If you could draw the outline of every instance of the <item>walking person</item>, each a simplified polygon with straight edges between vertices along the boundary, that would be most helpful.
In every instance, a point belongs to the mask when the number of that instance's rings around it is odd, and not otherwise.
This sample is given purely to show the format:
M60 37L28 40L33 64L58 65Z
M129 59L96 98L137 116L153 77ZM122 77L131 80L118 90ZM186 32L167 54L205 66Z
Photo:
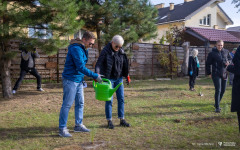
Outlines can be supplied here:
M233 65L231 65L226 69L230 72L234 74L233 84L232 89L232 97L231 108L231 112L237 112L238 121L239 127L239 133L240 131L240 46L239 46L236 51L235 55L233 59Z
M229 85L232 85L233 81L234 75L233 73L229 72ZM232 58L233 59L236 52L237 48L235 48L231 51L233 52L230 52L230 54Z
M85 74L86 75L95 79L99 82L102 82L101 76L97 74L86 68L85 65L87 63L88 59L88 48L94 45L95 39L96 39L92 32L85 32L83 35L82 40L78 39L74 40L71 41L69 46L63 73L62 72L63 80L63 101L59 117L59 135L63 137L70 137L72 136L69 132L67 128L68 113L74 101L75 101L75 123L74 132L90 132L90 130L86 128L83 124L84 97L83 85L84 79L83 79Z
M198 75L200 65L199 62L197 55L198 55L198 51L197 49L193 49L192 54L193 55L189 57L188 69L189 79L189 88L190 86L189 90L191 91L195 91L194 87L196 78Z
M232 60L228 50L227 50L223 48L224 44L225 43L221 40L218 40L216 43L216 47L212 48L212 50L208 55L206 63L206 69L207 75L209 75L212 79L214 84L215 90L215 105L214 105L216 114L217 113L220 113L221 109L220 106L220 102L224 94L226 88L227 82L227 74L226 67L230 64L231 60Z
M40 58L40 56L37 51L36 48L33 47L31 43L20 43L19 48L22 52L21 53L21 62L20 66L21 70L20 72L20 76L16 82L14 87L12 91L13 94L17 94L16 93L21 83L25 76L28 72L35 77L36 77L37 81L37 90L40 91L44 91L41 87L41 77L37 70L36 71L35 64L35 58Z
M97 73L99 73L104 76L111 81L112 87L113 88L115 88L118 84L123 82L123 77L125 77L128 85L130 82L130 78L128 75L128 62L127 57L122 47L124 43L123 37L119 35L115 35L112 39L112 41L105 46L101 52L95 67ZM130 127L130 124L125 121L124 110L124 85L122 84L118 89L116 92L117 99L118 103L118 117L120 120L120 126L129 127ZM112 101L106 101L105 106L105 112L108 125L106 126L110 129L114 129L114 126L112 120L112 112L113 96L111 100Z

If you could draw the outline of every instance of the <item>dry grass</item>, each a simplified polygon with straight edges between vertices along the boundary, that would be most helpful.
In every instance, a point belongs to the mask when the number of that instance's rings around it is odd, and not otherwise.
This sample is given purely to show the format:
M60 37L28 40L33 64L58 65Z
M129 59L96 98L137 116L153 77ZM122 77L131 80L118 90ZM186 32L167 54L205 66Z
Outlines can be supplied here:
M193 92L188 91L188 80L184 79L179 79L171 81L137 81L125 87L125 116L127 120L132 126L128 128L119 127L119 121L117 118L117 107L116 98L114 99L113 114L113 121L116 127L112 130L106 128L107 123L105 119L104 102L95 100L95 95L91 83L87 83L89 87L85 89L85 99L84 124L93 131L90 133L76 133L72 132L74 125L74 106L70 111L69 115L68 126L73 136L72 138L62 138L58 136L58 121L59 113L62 102L62 89L61 85L53 84L47 84L44 86L45 92L39 92L35 90L35 84L28 87L25 84L18 92L13 99L9 100L0 99L0 149L95 149L177 149L216 149L220 148L217 142L235 142L236 146L221 146L222 149L240 149L240 143L238 131L236 114L229 111L231 99L231 87L227 88L225 95L221 103L223 109L222 113L218 114L214 113L213 100L214 89L212 83L209 79L202 79L197 81L197 91ZM197 96L201 86L204 97Z

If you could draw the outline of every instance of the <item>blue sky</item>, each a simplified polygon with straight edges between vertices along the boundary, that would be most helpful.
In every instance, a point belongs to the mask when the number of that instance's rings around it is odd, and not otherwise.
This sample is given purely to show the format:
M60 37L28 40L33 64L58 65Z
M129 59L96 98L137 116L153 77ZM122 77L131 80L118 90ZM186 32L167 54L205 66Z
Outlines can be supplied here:
M235 5L230 3L232 3L232 0L225 0L225 2L221 3L220 2L220 6L232 20L234 23L233 25L229 26L226 27L240 26L240 21L239 17L240 15L240 11L238 14L237 11L238 13L238 8L235 8ZM149 0L152 4L157 5L155 4L165 3L165 6L163 7L168 7L171 2L175 4L183 3L185 1L183 0Z

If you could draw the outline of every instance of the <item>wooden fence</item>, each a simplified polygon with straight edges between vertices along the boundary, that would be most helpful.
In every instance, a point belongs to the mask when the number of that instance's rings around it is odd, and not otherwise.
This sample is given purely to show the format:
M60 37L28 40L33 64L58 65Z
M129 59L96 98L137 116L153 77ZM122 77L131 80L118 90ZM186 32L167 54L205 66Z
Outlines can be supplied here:
M130 67L130 76L137 78L143 78L164 77L166 75L161 66L158 60L159 51L155 47L154 49L154 44L138 43L134 43L130 46L131 52L129 56L128 55ZM42 79L53 80L61 80L66 56L67 54L67 49L60 49L58 54L53 56L48 56L42 53L40 49L37 49L39 53L41 58L36 60L36 67L42 78ZM18 42L11 42L12 50L18 52L17 56L13 61L12 59L11 72L12 77L15 81L19 77L20 69L20 65L21 59L20 57L21 53L18 49ZM199 58L201 68L200 69L200 76L205 76L205 66L206 56L211 48L206 49L205 47L190 47L190 53L193 48L197 48L199 51L198 59ZM97 48L89 49L89 58L86 67L93 71L98 57L99 56ZM182 47L172 47L170 48L174 51L177 51L177 56L180 64L182 64L184 55L184 51ZM34 76L28 74L25 78L30 79L34 79ZM182 71L181 70L181 65L178 66L178 72ZM164 46L169 47L168 44Z
M138 43L134 43L132 47L132 57L130 57L130 63L131 67L130 70L130 74L135 76L142 77L165 77L165 73L160 64L158 60L159 53L159 49L154 48L154 44ZM199 75L204 77L205 73L205 63L207 55L211 49L211 48L200 47L190 46L189 49L190 55L194 48L198 49L199 52L198 57L200 64L200 69ZM170 47L172 51L176 51L178 60L180 65L179 65L177 69L178 71L176 72L180 73L181 69L181 64L183 63L184 55L184 49L181 47L170 46L172 47ZM167 49L169 49L169 45L161 45Z

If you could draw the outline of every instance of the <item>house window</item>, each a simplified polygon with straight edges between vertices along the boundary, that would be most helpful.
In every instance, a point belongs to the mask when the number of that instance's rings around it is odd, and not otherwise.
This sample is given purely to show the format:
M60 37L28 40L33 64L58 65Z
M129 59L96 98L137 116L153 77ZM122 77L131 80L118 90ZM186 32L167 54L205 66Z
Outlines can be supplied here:
M208 14L207 17L207 25L210 25L211 18L211 14Z
M211 14L207 14L209 15L203 17L203 19L200 19L199 22L200 25L205 25L210 26L211 24Z
M41 25L37 25L33 27L29 27L28 30L28 36L31 38L48 39L52 38L52 34L51 30L48 29L48 25L47 24L43 24Z
M207 19L207 17L204 17L203 22L204 25L206 25Z

